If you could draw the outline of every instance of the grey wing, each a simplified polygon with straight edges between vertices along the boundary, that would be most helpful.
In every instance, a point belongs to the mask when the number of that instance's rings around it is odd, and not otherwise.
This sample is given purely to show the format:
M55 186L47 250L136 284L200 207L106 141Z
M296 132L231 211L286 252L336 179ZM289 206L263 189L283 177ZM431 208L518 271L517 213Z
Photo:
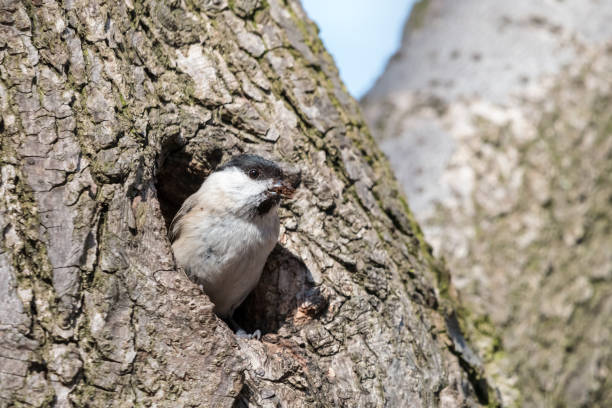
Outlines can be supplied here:
M169 232L169 236L171 243L178 239L181 233L182 227L182 223L185 215L194 208L197 202L196 194L193 194L185 200L181 207L173 219L170 225Z

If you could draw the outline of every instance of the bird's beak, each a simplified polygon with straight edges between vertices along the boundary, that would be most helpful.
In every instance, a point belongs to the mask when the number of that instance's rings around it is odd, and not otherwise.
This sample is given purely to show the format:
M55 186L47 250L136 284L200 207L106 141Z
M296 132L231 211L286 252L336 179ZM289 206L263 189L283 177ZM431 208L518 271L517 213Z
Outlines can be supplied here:
M285 180L278 180L269 190L273 192L278 194L284 198L290 198L294 195L295 191L295 187L289 182Z
M301 182L302 175L301 170L297 168L289 167L285 166L283 169L283 174L281 178L277 180L270 190L284 198L292 198L296 190Z

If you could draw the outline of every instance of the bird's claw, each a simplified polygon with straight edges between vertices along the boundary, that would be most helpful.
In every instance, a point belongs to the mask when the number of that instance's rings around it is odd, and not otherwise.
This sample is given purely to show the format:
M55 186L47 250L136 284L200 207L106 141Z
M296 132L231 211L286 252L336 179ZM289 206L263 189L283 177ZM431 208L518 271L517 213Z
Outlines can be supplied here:
M250 336L249 338L253 339L260 340L262 335L260 330L258 329L253 332L253 333L248 336Z
M260 340L261 338L261 332L259 329L254 331L255 332L248 334L245 330L241 329L240 329L235 332L237 337L247 339L253 339Z

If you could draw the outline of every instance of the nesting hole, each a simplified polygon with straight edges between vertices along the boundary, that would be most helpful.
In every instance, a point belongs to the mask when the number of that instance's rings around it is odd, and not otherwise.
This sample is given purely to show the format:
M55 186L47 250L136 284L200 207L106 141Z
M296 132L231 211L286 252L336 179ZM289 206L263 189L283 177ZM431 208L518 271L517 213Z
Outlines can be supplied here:
M234 320L250 333L259 328L263 333L277 333L282 326L298 326L307 320L315 318L327 308L327 301L315 285L311 273L299 257L278 243L268 259L258 285L234 313ZM204 146L199 142L196 147L172 145L165 148L161 157L156 185L160 207L167 229L185 200L191 195L196 192L209 174L226 159L221 148Z

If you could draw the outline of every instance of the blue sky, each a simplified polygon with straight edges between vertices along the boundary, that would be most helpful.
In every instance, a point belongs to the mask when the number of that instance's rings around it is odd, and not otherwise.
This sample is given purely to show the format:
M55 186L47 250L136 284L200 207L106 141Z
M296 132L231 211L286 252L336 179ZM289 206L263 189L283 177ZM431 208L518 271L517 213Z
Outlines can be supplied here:
M340 74L348 89L354 97L359 98L373 85L376 79L383 71L388 60L399 47L404 23L415 0L302 0L303 6L311 19L316 22L320 30L320 35L328 51L332 54L339 69Z

